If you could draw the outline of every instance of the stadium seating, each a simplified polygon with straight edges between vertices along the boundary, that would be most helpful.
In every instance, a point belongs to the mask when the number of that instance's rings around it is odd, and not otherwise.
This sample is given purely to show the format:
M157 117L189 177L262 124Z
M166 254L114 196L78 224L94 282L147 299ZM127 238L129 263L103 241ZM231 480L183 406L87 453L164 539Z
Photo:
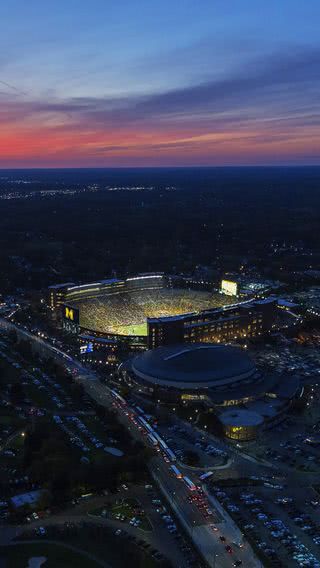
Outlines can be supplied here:
M102 297L75 302L74 305L80 309L80 325L85 328L106 333L125 334L132 334L134 326L140 326L145 323L147 318L171 316L193 312L197 312L226 304L225 299L217 294L184 289L165 289L131 290L124 293L108 295Z

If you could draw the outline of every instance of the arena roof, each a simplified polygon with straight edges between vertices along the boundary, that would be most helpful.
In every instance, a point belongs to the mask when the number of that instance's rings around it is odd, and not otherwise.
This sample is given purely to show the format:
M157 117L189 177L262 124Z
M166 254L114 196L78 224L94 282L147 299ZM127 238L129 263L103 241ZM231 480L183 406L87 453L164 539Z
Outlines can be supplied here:
M76 285L72 282L67 282L69 283L64 283L60 284L52 285L48 287L50 290L53 289L59 289L68 287Z
M136 357L132 363L132 371L140 378L165 386L170 386L178 388L189 387L211 387L221 385L227 385L234 382L252 378L256 372L255 364L242 349L228 346L205 343L195 343L193 344L180 344L172 346L167 346L148 351Z
M228 388L212 388L208 394L211 400L215 404L222 404L226 399L233 400L240 400L244 398L261 396L273 389L276 383L280 379L275 375L263 375L257 371L254 376L247 380L240 381L234 384L228 385Z
M219 417L220 422L226 426L237 427L252 427L261 425L264 421L264 417L255 412L242 409L230 409L220 414Z

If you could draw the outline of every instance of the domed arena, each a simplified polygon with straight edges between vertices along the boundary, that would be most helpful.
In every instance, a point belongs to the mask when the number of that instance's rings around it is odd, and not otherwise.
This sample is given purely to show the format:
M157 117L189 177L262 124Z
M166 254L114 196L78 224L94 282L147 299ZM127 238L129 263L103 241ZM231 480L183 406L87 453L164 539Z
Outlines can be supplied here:
M186 345L168 346L149 351L135 358L132 365L133 372L138 376L162 386L180 388L206 388L222 386L237 383L252 377L256 373L255 365L243 350L227 346L201 343Z
M205 343L195 343L160 347L137 356L123 368L125 379L132 383L136 383L140 392L146 395L155 396L162 400L206 400L211 403L222 405L236 404L243 400L249 400L263 392L265 388L265 382L251 359L243 349L224 345Z

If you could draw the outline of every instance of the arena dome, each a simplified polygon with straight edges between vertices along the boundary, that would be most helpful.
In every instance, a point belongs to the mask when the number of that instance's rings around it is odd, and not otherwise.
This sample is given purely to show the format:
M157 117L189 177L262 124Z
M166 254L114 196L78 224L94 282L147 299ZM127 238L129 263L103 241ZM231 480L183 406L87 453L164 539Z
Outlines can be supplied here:
M251 382L257 372L254 363L243 349L229 346L205 343L194 343L160 347L146 352L134 358L130 367L136 378L159 387L179 389L227 388L236 384Z

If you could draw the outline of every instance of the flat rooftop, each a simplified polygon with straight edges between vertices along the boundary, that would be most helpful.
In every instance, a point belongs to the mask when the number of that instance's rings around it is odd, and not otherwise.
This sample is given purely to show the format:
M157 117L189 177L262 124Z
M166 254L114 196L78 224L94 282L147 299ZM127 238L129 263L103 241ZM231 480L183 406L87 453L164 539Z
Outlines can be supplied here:
M223 412L219 415L219 419L223 425L227 426L238 427L251 427L260 425L264 422L264 418L258 413L250 410L242 409L234 408L236 409L230 409Z
M16 508L20 507L24 505L30 505L36 503L41 496L43 492L42 490L35 490L37 491L33 491L17 495L11 498L12 503Z

